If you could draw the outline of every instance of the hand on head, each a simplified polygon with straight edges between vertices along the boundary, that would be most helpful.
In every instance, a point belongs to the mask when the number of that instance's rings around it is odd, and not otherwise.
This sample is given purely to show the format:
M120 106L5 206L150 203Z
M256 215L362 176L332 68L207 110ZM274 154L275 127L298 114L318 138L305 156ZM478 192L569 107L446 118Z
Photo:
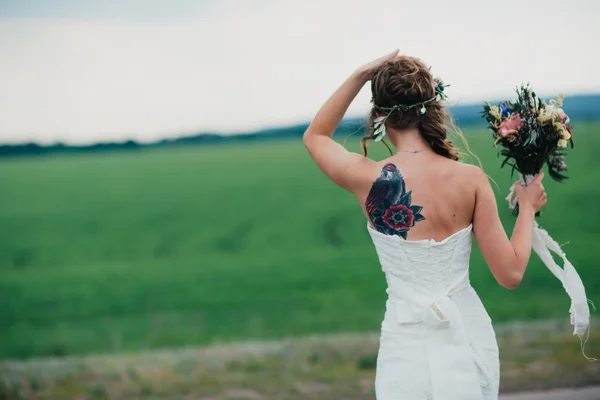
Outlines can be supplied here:
M378 58L360 67L357 71L360 75L364 77L365 80L370 80L377 69L378 68L385 63L394 59L398 55L399 51L398 48L392 52L388 54Z

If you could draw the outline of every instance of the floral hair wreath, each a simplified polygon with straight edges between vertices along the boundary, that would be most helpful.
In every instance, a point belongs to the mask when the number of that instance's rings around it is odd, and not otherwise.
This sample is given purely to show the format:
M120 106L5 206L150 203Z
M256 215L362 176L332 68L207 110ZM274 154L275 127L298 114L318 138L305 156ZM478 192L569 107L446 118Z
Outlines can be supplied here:
M378 117L374 120L373 131L373 138L375 142L380 142L387 133L385 123L386 119L395 111L407 111L419 107L421 107L419 111L421 115L425 114L427 110L426 105L435 101L440 101L448 97L444 94L444 89L451 85L445 85L442 80L438 78L434 78L435 96L424 101L413 104L398 104L391 107L385 107L377 105L372 100L374 109L385 112L387 115Z

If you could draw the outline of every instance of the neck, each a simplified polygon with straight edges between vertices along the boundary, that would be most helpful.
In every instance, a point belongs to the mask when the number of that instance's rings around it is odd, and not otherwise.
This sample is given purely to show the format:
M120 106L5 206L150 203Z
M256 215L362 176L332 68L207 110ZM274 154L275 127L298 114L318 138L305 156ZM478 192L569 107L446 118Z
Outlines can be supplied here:
M423 138L417 128L411 128L399 130L393 129L388 128L388 132L392 133L389 136L390 140L397 150L397 152L430 150L430 146Z

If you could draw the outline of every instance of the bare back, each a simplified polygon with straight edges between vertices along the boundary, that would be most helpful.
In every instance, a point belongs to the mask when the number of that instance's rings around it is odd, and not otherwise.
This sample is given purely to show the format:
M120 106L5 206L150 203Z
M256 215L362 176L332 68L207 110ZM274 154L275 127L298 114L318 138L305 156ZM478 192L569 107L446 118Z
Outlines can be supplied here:
M408 204L406 198L401 202L412 209L409 221L409 225L400 228L401 232L394 232L408 240L416 240L431 239L440 241L472 224L476 200L476 181L474 175L478 168L445 158L430 151L425 151L420 153L398 153L382 161L371 164L372 172L363 176L371 175L372 179L366 179L357 186L354 193L358 200L371 228L376 229L373 223L377 211L372 200L375 192L385 192L375 194L375 198L393 190L386 184L383 189L377 187L385 176L402 180L405 192L410 194ZM388 218L395 207L388 202L379 204L379 215L384 212ZM394 223L385 217L386 225Z
M379 218L377 222L382 230L388 230L382 221L395 230L393 234L411 241L430 239L441 241L472 225L472 231L477 244L493 275L502 286L513 289L519 285L530 257L535 213L546 203L546 195L541 184L542 172L527 187L515 184L514 188L519 204L519 215L509 240L500 219L495 195L486 175L480 168L454 161L457 157L456 150L446 138L446 112L433 95L443 84L434 84L426 65L411 57L396 57L396 51L361 67L347 79L327 100L319 110L303 135L303 143L316 164L332 181L355 195L366 217L372 222ZM331 138L354 98L367 81L371 81L373 99L385 100L386 104L375 102L370 114L371 128L363 139L363 147L368 140L381 141L386 135L397 150L395 155L378 162L348 150ZM386 165L397 171L402 183L397 179L373 189L374 183L380 179ZM404 108L419 106L419 113L403 112ZM393 191L386 193L386 185ZM422 150L415 154L409 151ZM414 94L412 89L420 89Z

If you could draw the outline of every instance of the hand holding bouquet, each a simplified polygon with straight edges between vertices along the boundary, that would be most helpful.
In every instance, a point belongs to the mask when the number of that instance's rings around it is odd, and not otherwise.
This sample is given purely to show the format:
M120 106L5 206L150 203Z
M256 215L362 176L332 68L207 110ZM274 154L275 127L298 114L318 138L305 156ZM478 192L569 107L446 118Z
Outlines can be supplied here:
M569 144L573 147L572 129L569 118L562 108L563 96L559 95L556 100L550 100L548 104L541 99L526 85L516 89L517 101L504 101L496 105L486 103L481 114L487 121L493 134L494 144L502 146L499 153L504 158L500 167L509 166L520 174L522 185L526 185L532 182L546 163L550 177L559 182L567 178L564 173L567 169L564 150ZM584 286L579 276L558 243L535 222L532 240L532 247L547 267L562 283L571 300L570 314L574 332L582 341L582 351L584 345L582 337L589 328L590 313ZM514 214L518 214L518 207L513 187L507 199ZM564 260L564 267L560 267L553 258L551 251ZM589 360L596 360L583 354Z

